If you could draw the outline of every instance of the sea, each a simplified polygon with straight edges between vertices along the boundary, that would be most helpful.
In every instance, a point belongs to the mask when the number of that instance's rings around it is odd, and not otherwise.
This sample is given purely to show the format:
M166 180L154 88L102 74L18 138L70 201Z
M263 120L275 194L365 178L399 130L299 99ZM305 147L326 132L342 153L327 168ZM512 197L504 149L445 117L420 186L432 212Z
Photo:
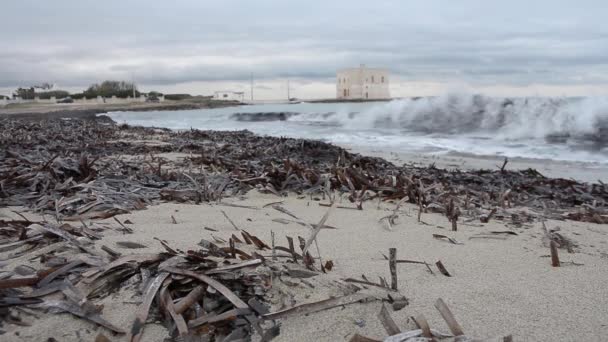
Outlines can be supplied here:
M343 103L307 103L250 105L212 109L136 112L113 112L108 114L115 122L127 124L168 128L178 130L196 129L207 130L248 130L261 135L301 138L322 140L350 148L373 149L396 153L445 154L540 159L608 165L608 97L551 98L545 97L513 98L501 98L467 94L447 94L442 96L413 99L401 99L387 102Z

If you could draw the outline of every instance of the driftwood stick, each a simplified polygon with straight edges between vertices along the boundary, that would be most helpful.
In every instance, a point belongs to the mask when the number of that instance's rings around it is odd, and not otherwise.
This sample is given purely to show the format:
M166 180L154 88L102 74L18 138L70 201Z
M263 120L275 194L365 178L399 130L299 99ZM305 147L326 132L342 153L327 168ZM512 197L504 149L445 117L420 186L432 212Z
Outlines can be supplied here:
M557 247L557 243L556 242L552 240L550 243L551 259L553 268L554 267L560 267L560 261L559 259Z
M456 320L454 316L444 301L440 297L435 303L435 308L439 311L441 315L448 325L451 331L455 336L459 336L464 335L464 333L461 327Z
M396 291L398 288L397 270L396 267L396 248L389 248L389 268L391 276L391 289Z

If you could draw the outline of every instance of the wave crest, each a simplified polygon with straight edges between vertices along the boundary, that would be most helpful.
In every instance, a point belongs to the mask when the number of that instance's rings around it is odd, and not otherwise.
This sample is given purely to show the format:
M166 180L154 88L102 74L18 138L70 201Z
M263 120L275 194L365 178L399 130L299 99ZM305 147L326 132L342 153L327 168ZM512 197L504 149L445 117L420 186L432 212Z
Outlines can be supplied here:
M330 119L336 121L346 128L352 129L397 128L428 133L458 134L475 133L490 133L496 137L510 139L564 137L608 142L608 97L567 98L497 98L480 95L464 95L448 94L441 97L397 100L382 104L378 104L360 113L338 113Z

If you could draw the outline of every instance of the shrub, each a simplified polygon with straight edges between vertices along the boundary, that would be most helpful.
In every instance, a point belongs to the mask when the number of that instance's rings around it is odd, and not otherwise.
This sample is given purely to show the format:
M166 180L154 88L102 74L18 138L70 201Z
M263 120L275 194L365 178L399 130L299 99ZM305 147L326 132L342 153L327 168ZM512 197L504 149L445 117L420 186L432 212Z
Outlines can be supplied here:
M193 97L189 94L169 94L165 95L165 97L166 100L183 100L192 98Z
M65 91L61 91L59 90L57 91L52 91L36 93L35 96L40 97L38 98L47 100L54 96L57 99L61 99L70 96L69 92Z

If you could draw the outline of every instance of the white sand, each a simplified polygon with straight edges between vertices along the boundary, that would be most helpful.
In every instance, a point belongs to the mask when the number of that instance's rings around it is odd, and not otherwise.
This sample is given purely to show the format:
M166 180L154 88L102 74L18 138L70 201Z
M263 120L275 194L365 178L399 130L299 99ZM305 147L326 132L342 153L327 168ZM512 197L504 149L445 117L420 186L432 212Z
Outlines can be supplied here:
M416 222L416 209L408 204L404 207L392 232L377 220L388 214L394 205L367 202L363 211L335 209L327 223L340 228L336 230L322 230L319 236L319 246L324 259L332 259L336 266L329 274L315 277L317 282L328 284L334 279L365 275L375 281L378 276L389 277L388 266L379 253L387 254L390 247L397 247L398 258L420 260L434 263L441 259L453 276L449 278L437 273L431 276L422 265L398 264L399 289L412 303L403 310L391 313L402 329L408 326L407 317L423 313L433 328L449 331L432 304L440 297L445 300L468 335L481 338L513 334L516 341L605 341L608 331L608 226L573 222L546 222L550 228L561 227L561 233L581 244L579 252L571 254L561 251L562 268L551 268L547 249L541 245L542 233L538 224L531 228L515 229L518 234L505 240L469 239L472 235L491 230L505 230L504 224L495 221L478 228L461 224L459 232L451 232L446 218L438 214L423 214L423 220L427 225ZM287 246L284 236L308 235L308 229L294 223L286 225L271 221L275 218L291 218L271 208L256 210L215 205L162 204L142 211L120 216L121 220L132 220L135 234L125 235L109 230L101 242L95 242L98 249L103 243L123 253L143 253L163 250L154 237L167 240L173 248L194 249L201 238L211 239L211 234L227 239L235 231L219 210L224 210L236 224L269 243L271 229L277 236L277 244ZM354 332L375 338L384 338L385 332L376 316L380 308L379 303L353 305L301 317L285 319L277 341L347 341ZM62 341L91 340L102 329L67 314L44 316L31 327L8 326L8 333L0 336L0 341L33 341L52 336ZM105 307L103 315L113 323L128 330L136 307L123 301L138 301L126 293L104 300ZM327 209L308 199L298 199L293 196L285 199L283 206L308 222L317 222ZM276 196L251 192L245 200L229 199L225 201L260 207L264 204L278 200ZM302 296L296 296L297 304L320 299L333 293L330 287L313 291L302 285ZM168 335L160 325L147 325L144 341L161 341ZM113 243L127 240L146 244L149 248L141 250L120 249ZM465 244L455 245L431 238L433 233L448 235ZM354 325L355 320L365 320L365 327ZM204 225L220 231L216 232L205 230ZM584 264L580 266L568 265L569 261ZM178 225L172 223L171 214L177 219ZM0 214L12 216L5 208Z

